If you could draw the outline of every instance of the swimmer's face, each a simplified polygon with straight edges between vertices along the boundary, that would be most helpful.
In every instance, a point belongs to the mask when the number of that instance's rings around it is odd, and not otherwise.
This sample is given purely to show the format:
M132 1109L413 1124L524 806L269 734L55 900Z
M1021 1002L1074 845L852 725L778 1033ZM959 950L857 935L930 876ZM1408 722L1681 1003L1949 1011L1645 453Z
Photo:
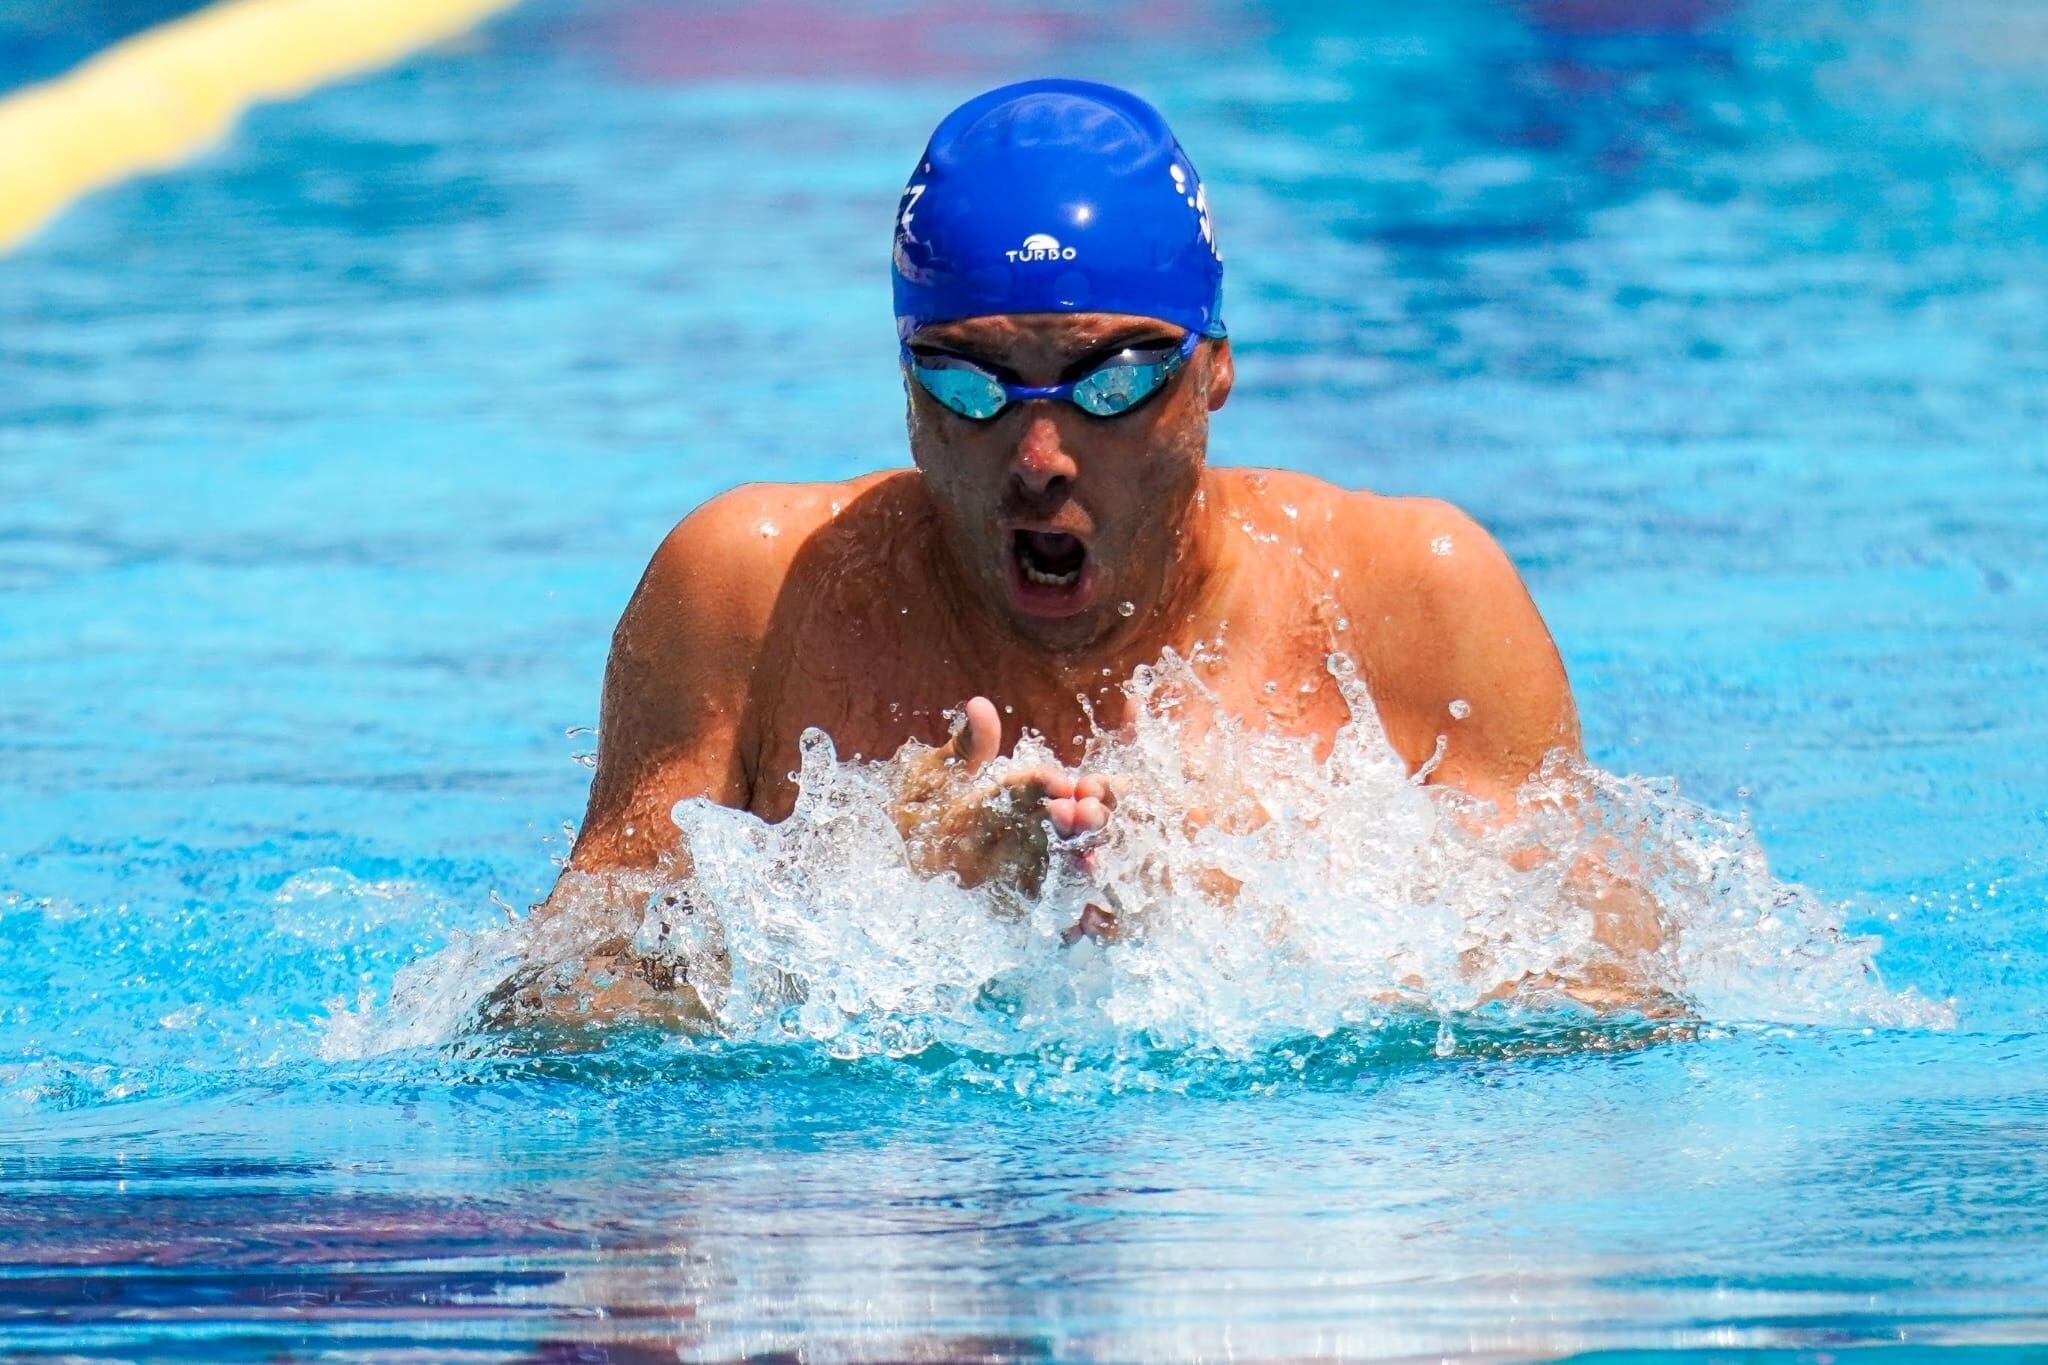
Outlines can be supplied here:
M1062 399L1013 403L992 419L978 422L949 411L914 382L907 383L910 451L944 520L948 541L964 572L1022 633L1056 646L1080 646L1110 635L1127 622L1119 604L1130 601L1134 618L1156 604L1188 531L1205 459L1208 414L1226 401L1234 375L1227 341L1202 341L1184 367L1144 403L1116 417L1094 417ZM1185 329L1151 319L1119 314L1023 314L976 318L926 327L911 338L912 348L958 355L1017 385L1048 386L1070 381L1128 349L1149 351L1178 346Z

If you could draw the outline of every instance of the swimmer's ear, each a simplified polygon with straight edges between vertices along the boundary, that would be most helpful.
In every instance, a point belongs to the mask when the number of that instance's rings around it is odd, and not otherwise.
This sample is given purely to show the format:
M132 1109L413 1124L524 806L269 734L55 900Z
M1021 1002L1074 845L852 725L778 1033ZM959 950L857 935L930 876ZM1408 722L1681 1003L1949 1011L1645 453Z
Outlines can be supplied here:
M1208 359L1207 404L1210 411L1220 410L1227 400L1234 384L1234 363L1229 338L1218 338L1207 343Z

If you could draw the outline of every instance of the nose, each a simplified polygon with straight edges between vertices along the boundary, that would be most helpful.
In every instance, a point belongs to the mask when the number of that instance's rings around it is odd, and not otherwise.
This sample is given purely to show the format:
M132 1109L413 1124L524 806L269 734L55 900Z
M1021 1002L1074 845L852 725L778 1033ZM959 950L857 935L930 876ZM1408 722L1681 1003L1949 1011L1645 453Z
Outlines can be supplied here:
M1039 411L1028 410L1011 459L1012 477L1019 490L1035 501L1056 499L1064 494L1078 476L1078 466L1065 448L1056 424L1051 415L1042 409L1050 405L1033 402L1031 406Z

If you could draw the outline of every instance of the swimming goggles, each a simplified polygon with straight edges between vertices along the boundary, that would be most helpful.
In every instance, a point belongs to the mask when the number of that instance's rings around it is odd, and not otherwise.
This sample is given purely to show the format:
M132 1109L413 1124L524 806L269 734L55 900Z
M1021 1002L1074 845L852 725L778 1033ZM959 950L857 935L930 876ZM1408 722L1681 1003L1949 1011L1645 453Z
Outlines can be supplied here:
M1038 399L1063 399L1095 417L1113 417L1131 411L1158 392L1189 359L1200 339L1200 333L1190 330L1177 346L1143 350L1125 350L1076 380L1044 388L1009 384L976 363L955 355L921 355L906 345L902 348L903 361L920 386L947 409L973 421L991 421L1012 403Z

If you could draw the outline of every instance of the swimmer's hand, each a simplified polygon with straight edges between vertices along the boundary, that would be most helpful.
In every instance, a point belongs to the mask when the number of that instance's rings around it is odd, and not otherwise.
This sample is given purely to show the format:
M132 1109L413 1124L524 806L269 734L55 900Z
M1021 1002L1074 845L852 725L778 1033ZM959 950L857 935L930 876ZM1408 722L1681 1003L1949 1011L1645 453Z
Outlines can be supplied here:
M537 1040L552 1040L552 1046L579 1046L575 1039L558 1036L560 1030L628 1023L650 1024L687 1033L706 1033L716 1021L695 987L672 962L641 956L623 934L598 942L585 958L566 963L524 962L479 1002L474 1022L491 1033L527 1032Z
M995 705L985 697L974 697L964 705L964 722L948 744L912 754L908 759L895 814L913 865L926 877L951 872L968 889L993 882L1034 897L1041 890L1053 851L1047 832L1064 840L1104 828L1115 802L1107 779L1050 766L1030 769L992 780L981 771L1001 751L1002 725Z

